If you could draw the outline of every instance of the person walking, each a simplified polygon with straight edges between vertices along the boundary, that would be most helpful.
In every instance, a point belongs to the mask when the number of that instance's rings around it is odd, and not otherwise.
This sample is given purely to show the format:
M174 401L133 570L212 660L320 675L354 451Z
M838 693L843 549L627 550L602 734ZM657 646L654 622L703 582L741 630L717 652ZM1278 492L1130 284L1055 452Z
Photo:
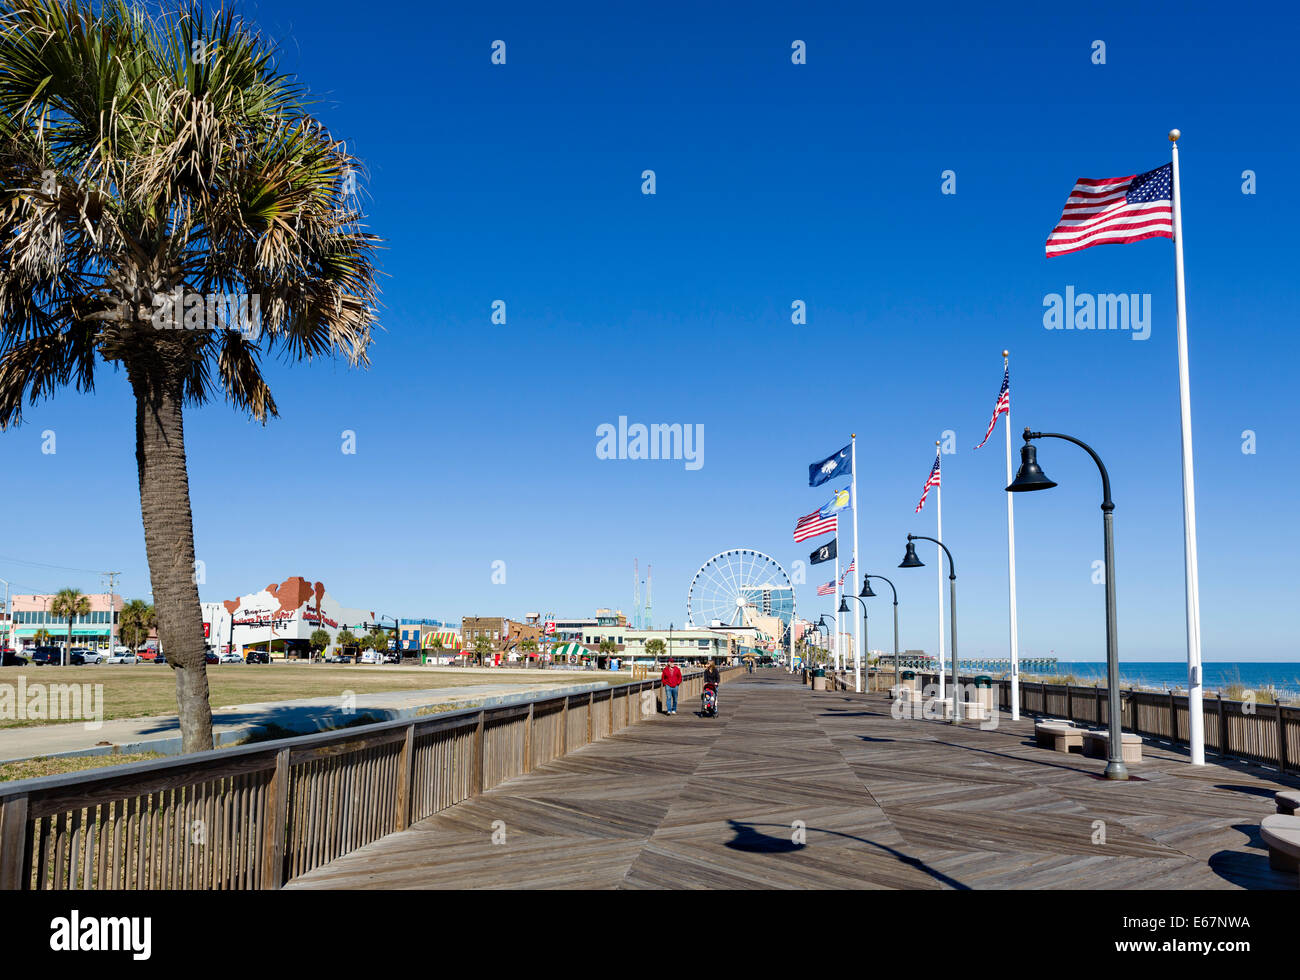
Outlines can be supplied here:
M676 715L678 688L682 681L682 675L680 670L675 664L673 658L669 657L661 674L661 678L665 693L665 715Z

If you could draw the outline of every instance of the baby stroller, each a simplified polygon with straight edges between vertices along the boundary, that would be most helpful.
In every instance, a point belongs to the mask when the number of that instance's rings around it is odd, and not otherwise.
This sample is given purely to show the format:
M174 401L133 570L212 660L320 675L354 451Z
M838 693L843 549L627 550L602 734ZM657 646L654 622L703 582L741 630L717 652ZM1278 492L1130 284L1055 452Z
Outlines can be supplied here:
M705 717L713 717L717 715L717 709L718 699L716 685L709 683L704 686L702 697L702 710Z

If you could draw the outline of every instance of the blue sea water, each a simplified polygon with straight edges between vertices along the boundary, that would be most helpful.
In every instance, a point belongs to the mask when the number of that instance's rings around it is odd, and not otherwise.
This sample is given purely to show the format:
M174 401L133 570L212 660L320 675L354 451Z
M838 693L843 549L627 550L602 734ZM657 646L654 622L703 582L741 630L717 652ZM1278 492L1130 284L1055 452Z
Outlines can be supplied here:
M1208 693L1238 682L1251 690L1268 687L1293 694L1300 693L1300 662L1207 662L1203 663L1203 686ZM1185 662L1120 662L1120 683L1157 689L1185 689L1187 684L1187 666ZM1106 663L1098 661L1076 662L1060 661L1056 673L1063 675L1070 674L1090 682L1104 682L1106 677Z

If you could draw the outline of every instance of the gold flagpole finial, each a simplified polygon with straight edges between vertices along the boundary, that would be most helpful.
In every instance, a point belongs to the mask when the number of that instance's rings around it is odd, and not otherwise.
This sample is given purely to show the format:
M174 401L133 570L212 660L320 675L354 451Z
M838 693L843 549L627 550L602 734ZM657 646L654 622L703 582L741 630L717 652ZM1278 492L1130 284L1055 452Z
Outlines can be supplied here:
M1005 358L1009 357L1009 350L1005 349L1002 352L1002 356Z
M1169 138L1171 142L1177 142L1181 135L1180 130L1176 129L1172 129L1169 133Z

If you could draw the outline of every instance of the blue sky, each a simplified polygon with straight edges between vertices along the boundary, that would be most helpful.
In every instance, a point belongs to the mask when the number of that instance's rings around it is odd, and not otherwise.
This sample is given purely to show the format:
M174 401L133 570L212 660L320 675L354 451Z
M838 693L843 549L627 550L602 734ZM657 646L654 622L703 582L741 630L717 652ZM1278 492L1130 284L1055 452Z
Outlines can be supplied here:
M655 5L624 10L574 4L495 4L469 13L426 4L259 1L238 8L282 44L282 63L321 99L320 117L370 168L363 185L371 230L385 239L382 326L366 372L331 363L270 367L281 417L263 428L219 404L188 412L187 433L198 555L206 564L205 600L229 598L296 574L323 581L339 601L389 615L589 614L596 606L631 607L633 558L653 565L656 624L684 621L685 591L696 566L724 548L756 547L790 567L811 549L791 542L792 523L829 496L807 486L806 467L859 434L862 564L899 584L903 646L935 649L936 573L896 569L907 532L934 534L932 506L912 515L942 431L955 430L958 453L944 458L944 536L957 558L961 652L994 656L1006 652L1005 478L1001 431L977 454L1000 381L1002 347L1012 349L1012 422L1087 440L1106 460L1114 484L1121 659L1174 661L1185 655L1173 244L1165 238L1045 259L1042 246L1075 179L1144 172L1169 161L1168 129L1180 127L1205 660L1300 659L1300 647L1283 614L1295 601L1295 248L1286 244L1296 219L1293 55L1298 15L1281 5L1214 14L1172 5L1099 4L1084 12L1028 4L970 11L944 4L865 11L861 5ZM98 576L30 564L120 569L126 595L149 593L135 476L132 405L124 378L105 371L93 396L67 391L0 438L10 464L0 571L20 591L99 587ZM1102 550L1098 475L1081 450L1049 441L1039 458L1059 489L1017 499L1021 651L1072 660L1104 657L1103 594L1091 571ZM1151 294L1152 336L1044 330L1043 296L1065 290ZM596 427L619 419L704 426L704 464L597 459ZM832 612L809 568L800 613ZM870 645L886 646L889 606L877 599ZM807 42L807 65L790 64L793 40ZM505 66L489 63L493 40L507 42ZM940 194L942 171L956 171L957 194ZM807 303L808 324L791 324L792 301ZM507 302L507 324L489 322L495 299ZM644 169L656 171L657 194L640 193ZM1257 194L1242 194L1242 171L1256 171ZM41 454L42 431L56 432L57 453ZM357 454L341 453L343 430L356 432ZM1256 432L1257 453L1242 453L1244 429ZM1106 64L1091 63L1096 39L1106 41ZM506 562L506 584L491 583L496 560Z

